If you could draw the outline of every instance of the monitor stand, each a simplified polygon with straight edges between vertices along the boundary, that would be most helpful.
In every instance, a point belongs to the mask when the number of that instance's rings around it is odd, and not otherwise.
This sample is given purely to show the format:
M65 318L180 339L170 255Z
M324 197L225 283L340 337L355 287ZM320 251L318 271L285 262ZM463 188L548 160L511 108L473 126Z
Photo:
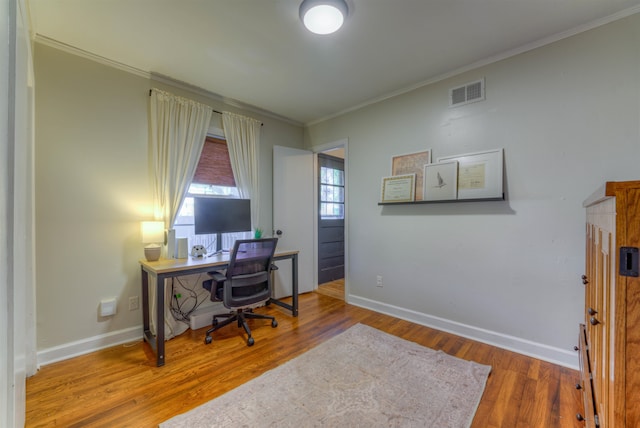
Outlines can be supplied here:
M216 235L216 247L215 252L211 255L216 255L221 254L223 253L222 246L222 234L221 232L217 232Z

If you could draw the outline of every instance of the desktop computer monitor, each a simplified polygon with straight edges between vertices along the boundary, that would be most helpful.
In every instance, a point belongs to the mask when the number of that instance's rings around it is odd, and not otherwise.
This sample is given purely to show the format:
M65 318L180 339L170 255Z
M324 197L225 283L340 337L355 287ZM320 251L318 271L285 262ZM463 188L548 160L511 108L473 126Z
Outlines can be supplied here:
M194 197L194 229L196 235L209 234L216 234L216 253L222 250L222 233L244 232L251 231L251 217L250 200L246 199L236 199L204 196L202 197Z

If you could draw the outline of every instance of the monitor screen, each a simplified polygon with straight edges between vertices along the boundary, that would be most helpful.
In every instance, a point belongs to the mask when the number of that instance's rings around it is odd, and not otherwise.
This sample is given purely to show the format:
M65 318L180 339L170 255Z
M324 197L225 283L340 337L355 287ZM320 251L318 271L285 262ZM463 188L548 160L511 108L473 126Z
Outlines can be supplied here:
M209 197L194 197L194 223L196 235L239 232L251 231L251 222L250 199L236 199Z

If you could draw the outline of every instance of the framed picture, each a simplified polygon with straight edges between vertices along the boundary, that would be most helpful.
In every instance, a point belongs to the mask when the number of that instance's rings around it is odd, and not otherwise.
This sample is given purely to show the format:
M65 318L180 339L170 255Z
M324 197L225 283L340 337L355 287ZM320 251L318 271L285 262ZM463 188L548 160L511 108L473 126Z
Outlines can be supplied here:
M454 160L458 162L458 200L473 199L503 198L503 149L496 149L489 151L444 157L438 158L438 163L449 162Z
M431 163L431 153L429 149L425 151L393 156L391 172L392 176L411 174L415 174L416 178L415 182L416 186L415 192L416 200L421 200L423 193L422 187L423 185L423 179L424 165Z
M428 201L449 200L453 200L457 199L457 195L458 161L447 161L438 163L424 165L424 171L423 200Z
M382 180L381 202L410 202L415 200L415 184L416 174L404 174L406 175L401 175L389 177L384 177Z

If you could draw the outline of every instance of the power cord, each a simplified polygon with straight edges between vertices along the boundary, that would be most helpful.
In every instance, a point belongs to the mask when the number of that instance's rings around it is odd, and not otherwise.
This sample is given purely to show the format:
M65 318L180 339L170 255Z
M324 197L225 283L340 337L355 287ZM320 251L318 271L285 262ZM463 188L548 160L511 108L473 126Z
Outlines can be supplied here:
M172 296L170 310L176 320L189 324L190 324L190 317L194 311L198 309L203 304L205 300L198 302L198 293L191 287L186 286L178 277L172 279ZM174 280L178 282L180 286L187 294L187 296L183 298L183 296L175 290L175 284ZM199 284L202 279L202 274L199 274L195 284ZM188 301L194 303L187 305Z

